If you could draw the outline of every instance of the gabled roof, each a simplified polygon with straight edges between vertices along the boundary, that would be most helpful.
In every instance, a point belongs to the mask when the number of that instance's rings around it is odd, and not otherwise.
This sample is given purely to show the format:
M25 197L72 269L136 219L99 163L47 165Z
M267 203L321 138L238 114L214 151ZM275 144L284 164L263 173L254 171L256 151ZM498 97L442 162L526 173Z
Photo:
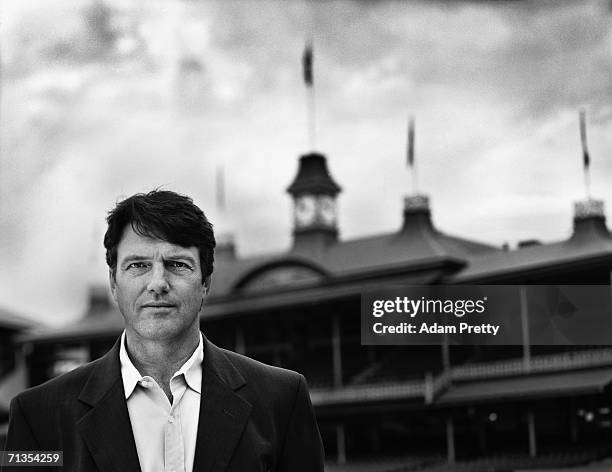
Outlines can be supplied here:
M499 251L472 259L470 265L460 272L446 279L451 283L472 283L495 280L544 269L551 269L578 264L591 264L598 260L612 262L612 236L606 227L604 217L590 217L575 221L574 231L571 237L564 241L547 244L538 244L510 251Z
M489 252L493 247L446 235L430 227L416 225L396 233L387 234L337 243L329 247L321 261L325 268L335 274L348 274L358 272L367 272L384 267L401 265L409 267L425 260L440 259L468 260L476 255Z

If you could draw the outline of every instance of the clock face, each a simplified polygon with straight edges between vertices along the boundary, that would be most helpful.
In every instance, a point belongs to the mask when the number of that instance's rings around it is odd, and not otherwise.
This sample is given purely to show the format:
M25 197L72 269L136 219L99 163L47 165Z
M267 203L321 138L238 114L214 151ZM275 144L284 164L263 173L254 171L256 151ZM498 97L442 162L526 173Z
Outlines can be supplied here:
M316 215L316 202L314 196L301 196L296 201L295 212L295 216L296 226L301 227L311 224L314 222Z
M318 199L319 212L322 223L328 226L333 226L336 221L336 212L335 203L333 198L329 196L323 196Z

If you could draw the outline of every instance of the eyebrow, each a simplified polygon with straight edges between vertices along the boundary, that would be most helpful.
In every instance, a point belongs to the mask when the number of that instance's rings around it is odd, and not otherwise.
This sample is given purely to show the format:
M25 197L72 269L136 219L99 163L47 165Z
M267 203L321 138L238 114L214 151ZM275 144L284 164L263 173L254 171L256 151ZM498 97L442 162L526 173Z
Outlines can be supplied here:
M174 260L181 259L186 261L192 264L192 265L196 265L196 263L195 259L191 256L187 254L183 253L176 253L172 254L169 254L168 257L165 257L164 260Z
M190 263L195 266L196 262L194 258L188 254L182 253L172 253L163 258L164 261L171 260L184 260ZM120 265L123 265L128 262L150 260L151 258L150 256L146 256L131 254L123 258Z

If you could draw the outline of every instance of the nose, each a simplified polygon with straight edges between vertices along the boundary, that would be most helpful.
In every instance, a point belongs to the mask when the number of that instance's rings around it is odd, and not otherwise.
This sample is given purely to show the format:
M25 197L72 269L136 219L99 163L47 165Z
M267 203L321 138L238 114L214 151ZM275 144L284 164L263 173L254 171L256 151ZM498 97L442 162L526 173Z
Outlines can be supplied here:
M166 294L169 290L169 285L165 268L163 264L158 264L154 264L150 273L151 275L147 286L147 290L152 293L158 294Z

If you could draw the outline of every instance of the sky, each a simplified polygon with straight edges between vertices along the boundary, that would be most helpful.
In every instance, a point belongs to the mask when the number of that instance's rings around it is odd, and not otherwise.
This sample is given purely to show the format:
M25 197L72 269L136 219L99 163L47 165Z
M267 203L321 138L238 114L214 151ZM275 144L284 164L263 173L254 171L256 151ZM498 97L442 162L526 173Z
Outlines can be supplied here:
M570 236L574 201L586 198L577 111L586 109L592 196L605 200L607 216L612 203L612 6L609 0L563 1L330 1L65 0L2 0L0 4L0 265L0 305L49 324L69 323L85 313L88 286L107 279L102 242L106 212L122 197L162 186L192 196L220 231L233 233L241 256L285 251L291 244L292 202L285 190L295 176L299 156L312 150L308 137L306 92L300 62L307 39L313 39L317 129L314 149L327 155L330 171L343 190L338 198L340 238L349 239L394 231L401 226L403 196L416 192L406 161L406 132L409 115L416 119L415 157L418 191L429 194L434 225L446 233L496 245L530 239L557 241ZM215 204L215 175L223 167L227 204L222 212Z

